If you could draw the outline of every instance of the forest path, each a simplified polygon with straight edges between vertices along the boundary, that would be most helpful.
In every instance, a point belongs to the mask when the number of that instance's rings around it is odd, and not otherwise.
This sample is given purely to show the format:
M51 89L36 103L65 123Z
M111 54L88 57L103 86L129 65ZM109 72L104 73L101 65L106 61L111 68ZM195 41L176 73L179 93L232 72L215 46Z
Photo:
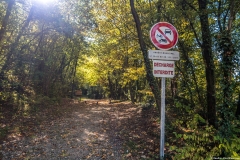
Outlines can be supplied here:
M112 160L129 159L145 159L152 156L154 153L158 152L158 143L153 141L153 137L149 136L147 131L149 127L146 126L147 122L142 119L141 108L128 102L115 103L111 104L104 100L99 101L93 100L87 100L87 102L82 102L74 101L65 105L65 109L61 108L60 112L64 112L59 118L51 118L51 112L47 111L43 112L41 116L44 120L38 124L34 123L33 131L29 131L25 130L25 133L11 133L6 140L1 144L0 149L1 158L6 160L13 159L89 159L93 160L104 159ZM52 113L59 112L59 111L56 110ZM153 127L156 129L159 127L155 126ZM154 134L152 130L150 134Z

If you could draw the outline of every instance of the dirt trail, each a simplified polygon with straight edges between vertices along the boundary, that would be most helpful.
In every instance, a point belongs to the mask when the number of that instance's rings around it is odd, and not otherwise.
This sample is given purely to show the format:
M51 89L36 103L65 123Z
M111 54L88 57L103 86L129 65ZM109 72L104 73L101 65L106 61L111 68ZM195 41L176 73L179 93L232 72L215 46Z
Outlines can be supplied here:
M149 157L153 156L154 152L158 152L157 143L154 143L154 138L148 135L148 126L144 125L141 113L141 108L126 102L114 104L110 104L106 101L102 101L88 100L87 103L83 102L74 102L68 107L72 107L71 112L59 118L47 121L44 122L35 127L35 133L33 134L22 136L11 136L2 143L0 147L0 153L3 160L16 159L77 159L89 159L93 160L104 159L112 160L129 159L146 159ZM159 127L153 126L157 129Z

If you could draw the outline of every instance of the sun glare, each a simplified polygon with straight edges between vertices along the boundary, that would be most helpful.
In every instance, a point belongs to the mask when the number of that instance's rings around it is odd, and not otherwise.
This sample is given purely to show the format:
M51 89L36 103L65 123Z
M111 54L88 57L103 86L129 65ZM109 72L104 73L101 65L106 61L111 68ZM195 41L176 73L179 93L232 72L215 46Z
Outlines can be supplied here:
M40 4L52 4L57 2L57 0L32 0Z

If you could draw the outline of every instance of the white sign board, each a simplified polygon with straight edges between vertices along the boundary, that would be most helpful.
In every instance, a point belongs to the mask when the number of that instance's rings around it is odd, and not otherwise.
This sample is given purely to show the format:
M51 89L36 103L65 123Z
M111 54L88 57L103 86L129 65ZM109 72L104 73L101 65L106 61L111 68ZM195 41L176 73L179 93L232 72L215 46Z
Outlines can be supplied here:
M179 52L177 51L172 51L156 50L149 50L148 53L148 58L150 59L154 59L169 60L178 60L180 59L179 54Z
M175 65L174 61L165 61L157 60L153 60L153 75L156 77L164 77L173 78L174 76L174 69Z

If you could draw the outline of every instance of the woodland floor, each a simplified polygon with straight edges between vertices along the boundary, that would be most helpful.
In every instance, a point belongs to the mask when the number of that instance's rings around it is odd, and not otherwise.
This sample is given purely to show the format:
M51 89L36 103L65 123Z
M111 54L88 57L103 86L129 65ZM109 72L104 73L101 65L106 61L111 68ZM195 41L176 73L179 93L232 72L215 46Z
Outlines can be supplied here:
M116 102L109 104L107 100L88 100L80 102L73 100L66 99L61 105L46 107L39 107L35 114L29 114L22 112L16 114L6 113L1 116L0 123L3 132L5 127L6 132L0 140L0 159L6 160L46 159L88 159L93 160L104 159L113 160L132 159L136 160L143 159L159 159L159 124L157 121L157 112L153 108L142 112L142 107L126 102Z

